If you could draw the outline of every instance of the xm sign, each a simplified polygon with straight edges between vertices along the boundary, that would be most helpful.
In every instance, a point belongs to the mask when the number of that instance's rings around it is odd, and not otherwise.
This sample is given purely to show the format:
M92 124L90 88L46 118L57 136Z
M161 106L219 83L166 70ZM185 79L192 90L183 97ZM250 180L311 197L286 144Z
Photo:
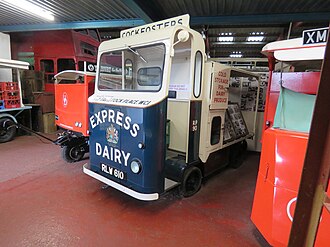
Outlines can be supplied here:
M303 45L309 45L322 43L326 43L327 41L328 33L329 29L327 28L321 28L319 29L307 30L303 31Z

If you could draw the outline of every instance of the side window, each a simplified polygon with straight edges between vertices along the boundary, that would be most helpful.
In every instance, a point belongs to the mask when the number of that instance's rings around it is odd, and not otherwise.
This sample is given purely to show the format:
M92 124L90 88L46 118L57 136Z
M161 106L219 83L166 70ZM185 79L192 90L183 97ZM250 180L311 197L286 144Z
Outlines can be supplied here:
M65 70L76 70L75 63L74 59L58 59L57 62L57 71L58 73Z
M49 59L44 59L40 60L40 65L41 71L43 71L44 72L45 80L46 83L54 83L53 78L55 74L54 73L54 61Z
M202 53L199 51L197 51L195 57L194 75L194 83L193 92L195 97L197 98L200 96L201 92L201 88L202 70Z
M211 130L211 136L210 141L211 145L214 145L219 143L220 139L221 122L221 117L219 116L215 116L217 117L213 117L212 121Z
M138 71L137 80L139 85L142 86L159 86L161 83L161 68L159 67L149 67L145 68L140 68Z
M41 70L47 73L54 73L54 64L53 60L40 60L40 64Z

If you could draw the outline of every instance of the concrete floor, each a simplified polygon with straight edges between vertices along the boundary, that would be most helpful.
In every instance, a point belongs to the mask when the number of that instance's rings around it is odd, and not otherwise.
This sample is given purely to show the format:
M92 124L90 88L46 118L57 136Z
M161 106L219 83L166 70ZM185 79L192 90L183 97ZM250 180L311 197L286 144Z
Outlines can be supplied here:
M88 159L74 164L67 164L61 158L59 147L48 143L34 136L20 136L8 143L0 144L0 246L154 246L229 246L268 246L250 220L250 216L259 160L259 154L250 153L242 167L236 170L227 169L205 181L201 190L194 197L181 199L173 192L169 192L159 200L154 202L141 202L111 188L103 189L101 183L82 173L82 166Z

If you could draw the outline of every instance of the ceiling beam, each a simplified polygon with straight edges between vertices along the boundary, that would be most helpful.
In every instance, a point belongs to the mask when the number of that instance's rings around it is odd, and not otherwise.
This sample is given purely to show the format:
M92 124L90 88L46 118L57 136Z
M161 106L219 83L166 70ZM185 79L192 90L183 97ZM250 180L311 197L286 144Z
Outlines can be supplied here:
M190 23L193 27L193 25L210 25L229 24L227 25L234 24L254 24L258 23L277 24L292 22L301 21L329 21L330 17L330 12L316 12L314 13L299 13L277 14L250 15L236 15L220 16L198 17L191 17Z
M104 28L124 28L137 26L145 24L145 21L141 19L112 19L114 20L98 21L94 21L72 22L58 23L36 24L14 25L0 26L0 32L11 32L32 31L58 30L71 29L81 29Z
M153 22L152 18L144 11L136 1L137 0L122 0L123 3L130 9L140 17L145 23L149 23Z

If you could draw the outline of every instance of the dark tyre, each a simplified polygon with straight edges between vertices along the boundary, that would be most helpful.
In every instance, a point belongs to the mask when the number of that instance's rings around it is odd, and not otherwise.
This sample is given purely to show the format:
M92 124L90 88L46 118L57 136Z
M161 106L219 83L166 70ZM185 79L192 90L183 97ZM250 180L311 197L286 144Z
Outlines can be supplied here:
M11 119L7 118L1 118L0 121L0 143L2 143L10 141L13 139L16 133L16 126L14 122Z
M244 141L237 143L232 146L231 146L230 150L229 163L229 167L236 169L240 167L243 163L246 157L247 149L247 143L245 139Z
M180 193L183 197L189 197L193 195L198 192L201 187L202 179L202 173L200 169L196 167L192 166L188 168L187 168L184 173L182 182L179 189Z
M62 157L66 162L71 163L79 161L83 158L84 154L84 151L81 150L80 146L68 145L67 146L63 146L62 151Z

